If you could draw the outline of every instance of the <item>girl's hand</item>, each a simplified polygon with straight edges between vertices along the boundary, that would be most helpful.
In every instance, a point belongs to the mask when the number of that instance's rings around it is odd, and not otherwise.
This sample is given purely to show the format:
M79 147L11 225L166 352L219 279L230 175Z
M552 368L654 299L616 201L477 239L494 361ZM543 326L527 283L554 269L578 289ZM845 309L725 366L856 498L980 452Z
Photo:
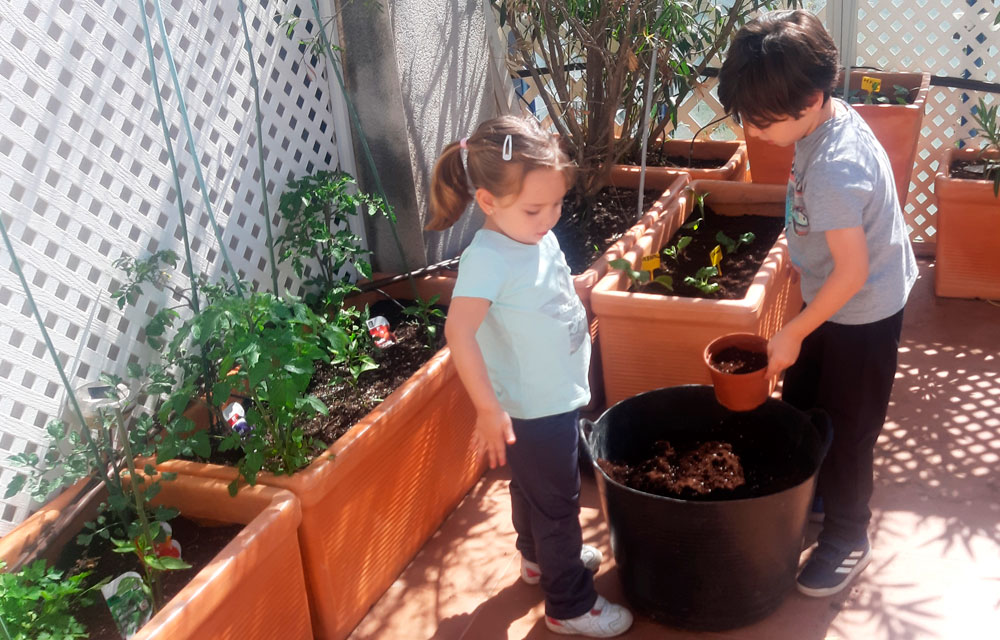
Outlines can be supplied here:
M490 469L505 465L506 461L506 445L514 444L516 440L509 415L500 408L494 410L478 411L475 425L474 442L480 454L486 456Z
M779 331L769 340L767 348L768 364L766 375L768 379L778 375L794 363L799 355L802 340L787 327Z

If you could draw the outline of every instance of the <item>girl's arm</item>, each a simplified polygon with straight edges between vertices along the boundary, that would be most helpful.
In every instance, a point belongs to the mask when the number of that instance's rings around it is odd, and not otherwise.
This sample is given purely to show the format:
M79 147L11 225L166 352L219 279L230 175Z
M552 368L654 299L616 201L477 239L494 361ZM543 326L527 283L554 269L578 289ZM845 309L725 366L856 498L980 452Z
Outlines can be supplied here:
M515 440L510 417L499 404L489 379L485 362L475 336L489 309L491 302L483 298L457 297L451 301L445 326L445 335L460 378L477 412L477 418L475 427L477 448L486 454L491 469L506 462L506 444L514 444Z
M831 317L862 288L868 277L869 261L866 240L862 226L826 231L825 236L834 264L833 269L811 302L782 329L775 334L768 343L768 377L777 375L795 362L798 357L802 342L808 335Z

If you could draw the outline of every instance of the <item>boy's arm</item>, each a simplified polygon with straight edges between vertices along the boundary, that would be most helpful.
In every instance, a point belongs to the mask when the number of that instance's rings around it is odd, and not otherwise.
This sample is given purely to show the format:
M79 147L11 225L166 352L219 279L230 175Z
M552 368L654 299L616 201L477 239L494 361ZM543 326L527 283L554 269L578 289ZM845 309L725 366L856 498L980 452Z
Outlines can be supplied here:
M811 302L768 342L768 377L778 375L797 360L803 339L830 318L862 288L868 277L869 262L866 240L862 226L825 231L825 236L834 264L833 269Z
M491 469L506 462L506 444L513 444L515 440L510 418L500 405L492 388L483 356L474 336L489 310L491 302L485 298L455 297L451 301L445 326L445 334L460 379L471 399L477 413L476 427L476 446L486 454Z

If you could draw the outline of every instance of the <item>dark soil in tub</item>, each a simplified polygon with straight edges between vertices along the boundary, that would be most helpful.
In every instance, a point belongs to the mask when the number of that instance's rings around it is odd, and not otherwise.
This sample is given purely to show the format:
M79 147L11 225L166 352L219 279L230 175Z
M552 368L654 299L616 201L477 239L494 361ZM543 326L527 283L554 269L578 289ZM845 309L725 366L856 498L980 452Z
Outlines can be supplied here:
M643 293L712 299L742 299L746 294L762 264L783 230L784 221L781 217L753 215L734 216L717 214L706 205L704 218L696 229L684 227L695 222L702 216L697 206L681 227L661 249L661 267L655 271L654 276L666 275L671 277L673 282L673 292L654 282L638 286L638 291ZM705 293L695 286L683 283L686 276L694 277L700 268L711 266L710 252L721 243L715 238L720 231L734 241L747 232L754 233L754 240L748 244L741 245L734 253L728 253L723 246L723 257L719 265L721 273L708 281L719 284L719 289L713 293ZM679 254L676 260L662 253L663 249L677 245L680 238L686 236L692 240Z
M570 191L564 198L561 218L553 229L573 276L582 273L629 229L637 223L639 217L637 213L638 189L611 187L604 188L595 195L590 204L578 196L575 191ZM644 190L643 212L648 211L662 194L661 190Z
M752 412L730 414L709 429L677 430L668 441L661 441L631 460L597 460L598 465L612 480L636 490L655 495L692 501L721 501L754 498L779 492L797 485L811 476L810 462L794 455L793 444L773 432L757 428L761 419Z
M735 347L727 347L711 357L711 365L719 371L729 374L747 374L767 367L767 354L748 350Z
M202 526L183 517L177 517L170 521L172 537L180 543L184 561L193 566L189 569L165 572L161 578L165 604L179 592L243 529L244 525ZM88 579L90 585L106 578L114 578L128 570L144 575L139 560L134 554L119 554L113 552L110 542L95 537L89 548L83 548L74 543L67 546L57 565L74 573L88 570L92 572ZM91 640L121 640L120 635L102 594L96 589L93 594L94 604L73 613L89 632Z
M686 155L671 154L660 149L658 145L650 144L647 150L647 167L659 167L683 169L720 169L729 161L729 157L724 158L690 158ZM641 166L641 149L623 157L622 164Z
M995 160L992 166L984 160L957 160L952 162L950 169L950 177L958 179L981 180L993 180L995 176L1000 170Z

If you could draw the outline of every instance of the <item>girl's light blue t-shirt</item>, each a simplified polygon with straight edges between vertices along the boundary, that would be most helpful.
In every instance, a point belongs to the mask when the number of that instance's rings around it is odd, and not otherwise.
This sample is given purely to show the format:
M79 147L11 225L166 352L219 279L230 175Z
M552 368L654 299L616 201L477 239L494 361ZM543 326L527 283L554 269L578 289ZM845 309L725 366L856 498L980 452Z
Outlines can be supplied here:
M494 231L480 229L461 256L457 281L452 296L487 299L492 304L476 335L494 391L502 407L513 418L532 419L566 412L584 406L590 399L588 376L591 347L585 311L574 289L571 274L555 236L549 231L537 245L522 244Z

